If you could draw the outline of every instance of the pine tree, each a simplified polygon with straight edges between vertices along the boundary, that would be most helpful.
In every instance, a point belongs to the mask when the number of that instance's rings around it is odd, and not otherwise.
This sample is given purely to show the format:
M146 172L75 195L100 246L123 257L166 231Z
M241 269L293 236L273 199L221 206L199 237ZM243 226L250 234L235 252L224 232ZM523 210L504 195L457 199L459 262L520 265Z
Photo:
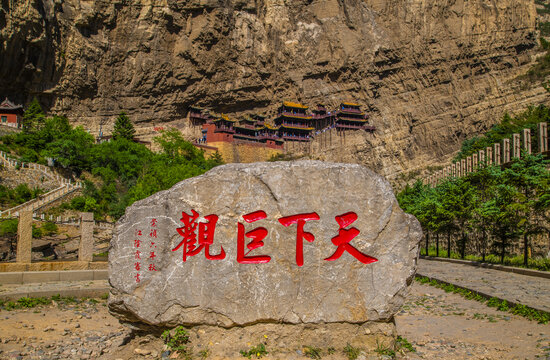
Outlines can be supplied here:
M129 140L133 139L135 132L134 126L124 111L122 111L117 118L115 122L113 134L113 139L116 140L120 138L124 138Z
M25 111L23 115L23 129L25 133L32 133L37 131L41 128L45 121L45 115L36 97L35 97L29 105Z

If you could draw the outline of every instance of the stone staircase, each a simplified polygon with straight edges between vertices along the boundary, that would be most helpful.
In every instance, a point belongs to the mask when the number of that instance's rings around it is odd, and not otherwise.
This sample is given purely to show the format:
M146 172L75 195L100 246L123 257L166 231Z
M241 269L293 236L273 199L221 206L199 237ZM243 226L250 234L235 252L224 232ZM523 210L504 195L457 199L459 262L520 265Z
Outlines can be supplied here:
M0 212L0 218L11 217L18 217L20 211L29 210L35 212L42 207L67 195L83 187L81 182L74 183L69 179L67 179L53 172L49 167L34 163L24 163L10 157L4 152L0 151L0 162L6 167L15 169L20 168L26 168L40 171L44 175L48 177L59 184L58 187L34 199L9 209Z

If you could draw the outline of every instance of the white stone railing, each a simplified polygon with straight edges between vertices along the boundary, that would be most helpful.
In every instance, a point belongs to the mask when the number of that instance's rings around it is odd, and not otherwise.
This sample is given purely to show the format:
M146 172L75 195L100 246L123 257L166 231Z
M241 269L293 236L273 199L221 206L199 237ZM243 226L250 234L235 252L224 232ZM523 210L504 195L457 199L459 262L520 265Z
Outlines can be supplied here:
M52 222L58 224L78 226L81 222L81 218L70 217L66 217L49 215L43 214L33 213L33 220L40 221L45 221ZM114 223L103 221L94 221L94 227L105 229L113 229L115 225Z
M69 183L61 186L49 192L29 201L14 207L0 212L0 217L17 217L22 210L27 210L34 211L66 195L81 188L83 183L78 182L74 184Z

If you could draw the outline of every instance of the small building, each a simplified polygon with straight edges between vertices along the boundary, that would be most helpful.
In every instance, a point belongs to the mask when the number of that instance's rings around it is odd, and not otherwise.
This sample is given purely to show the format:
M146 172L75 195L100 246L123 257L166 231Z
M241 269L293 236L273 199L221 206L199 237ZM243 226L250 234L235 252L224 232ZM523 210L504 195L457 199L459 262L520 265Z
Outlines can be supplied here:
M312 110L312 114L314 121L315 130L322 130L328 128L335 123L335 112L329 112L324 104L317 104L316 108Z
M313 130L314 130L313 117L307 113L308 107L301 104L286 101L278 108L278 115L274 120L275 125L279 127L279 136L286 141L309 141Z
M22 128L23 105L16 105L10 101L6 98L0 105L0 124L18 128Z
M340 104L339 108L336 115L336 128L339 130L358 130L360 129L370 131L374 131L374 127L369 125L367 122L368 121L368 117L365 113L361 111L359 104L346 102Z

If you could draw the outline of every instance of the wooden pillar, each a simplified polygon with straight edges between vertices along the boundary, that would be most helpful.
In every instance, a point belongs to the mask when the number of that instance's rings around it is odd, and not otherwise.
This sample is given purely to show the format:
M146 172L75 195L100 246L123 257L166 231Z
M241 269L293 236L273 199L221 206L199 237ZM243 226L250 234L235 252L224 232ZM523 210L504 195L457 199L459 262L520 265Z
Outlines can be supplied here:
M478 154L476 153L475 152L472 156L472 171L476 171L478 166Z
M82 212L80 221L81 237L79 246L78 259L80 261L84 261L91 262L93 258L94 243L93 238L93 228L94 222L93 217L93 213L87 212Z
M529 129L523 129L523 147L526 153L530 155L531 153L532 155L531 142L531 130Z
M487 147L486 150L487 161L487 165L492 165L493 163L493 151L492 147Z
M461 176L465 176L466 174L466 159L461 159L460 164L461 162L461 168L460 166L461 172Z
M538 129L539 149L539 153L543 153L548 151L548 141L547 124L546 122L542 122L537 125Z
M521 156L521 151L520 134L515 133L515 134L512 135L512 148L513 158L520 158Z
M502 159L502 163L505 164L509 162L510 162L510 139L506 139L503 139L503 144Z
M467 164L467 174L472 172L472 156L468 156L466 160Z
M16 262L21 263L31 263L32 245L32 211L19 211L19 219L17 235L17 243L16 258Z
M496 143L493 145L494 149L494 164L497 165L501 165L501 147L500 143Z

